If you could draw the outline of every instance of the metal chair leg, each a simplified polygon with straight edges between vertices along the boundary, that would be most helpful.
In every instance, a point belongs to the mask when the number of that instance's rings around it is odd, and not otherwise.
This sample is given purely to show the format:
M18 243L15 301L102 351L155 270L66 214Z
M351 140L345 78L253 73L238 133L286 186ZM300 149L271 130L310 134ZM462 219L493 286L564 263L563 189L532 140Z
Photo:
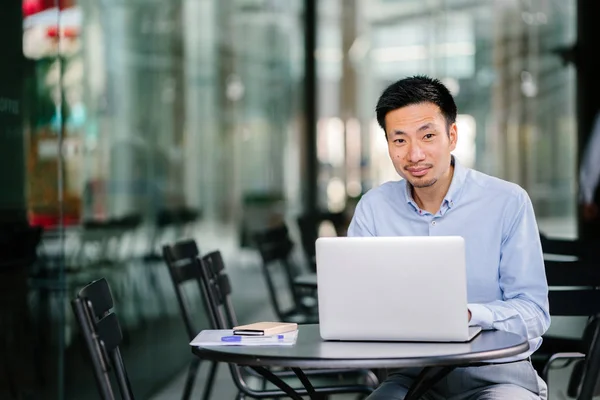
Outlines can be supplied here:
M209 400L211 394L212 388L219 364L216 362L212 362L211 367L208 378L205 385L202 398L204 400Z
M193 388L198 369L201 361L199 358L195 357L191 361L189 367L183 394L182 396L182 400L187 400L190 398Z

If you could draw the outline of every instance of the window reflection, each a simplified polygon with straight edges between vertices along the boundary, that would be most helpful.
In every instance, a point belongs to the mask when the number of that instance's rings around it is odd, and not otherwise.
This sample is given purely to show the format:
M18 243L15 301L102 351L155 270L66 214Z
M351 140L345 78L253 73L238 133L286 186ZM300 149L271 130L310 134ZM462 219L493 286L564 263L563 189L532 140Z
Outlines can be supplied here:
M455 154L465 164L482 171L517 183L525 188L532 199L542 231L553 236L574 236L576 221L576 163L575 82L572 67L565 65L552 49L575 41L575 1L540 1L521 2L497 0L458 6L454 1L419 2L415 1L394 2L361 0L354 3L356 20L327 19L326 38L351 35L353 44L346 50L351 69L342 69L343 73L333 84L328 79L320 85L329 89L320 95L320 101L328 104L321 112L325 116L348 115L349 110L332 100L331 89L336 88L344 97L357 98L350 105L350 115L357 118L362 129L361 150L362 169L361 176L362 192L387 180L400 180L388 158L384 135L374 121L374 106L382 90L390 83L408 75L425 74L438 78L445 82L455 97L459 110L459 141ZM322 48L336 46L337 41L323 39ZM348 188L350 176L339 174L331 177L345 180ZM326 2L333 11L340 3L330 0ZM335 28L339 32L338 36L330 31Z

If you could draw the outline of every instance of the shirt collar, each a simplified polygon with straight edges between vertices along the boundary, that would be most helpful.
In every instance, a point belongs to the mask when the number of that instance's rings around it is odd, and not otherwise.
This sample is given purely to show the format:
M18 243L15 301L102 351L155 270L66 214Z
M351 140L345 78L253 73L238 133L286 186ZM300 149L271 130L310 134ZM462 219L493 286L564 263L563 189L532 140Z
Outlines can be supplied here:
M451 183L442 203L442 206L446 205L448 208L452 208L456 202L462 190L467 174L467 169L461 165L457 159L452 154L451 159L451 163L454 167L453 175ZM420 209L414 200L411 191L412 186L406 180L405 189L405 196L407 203L412 205L418 212Z

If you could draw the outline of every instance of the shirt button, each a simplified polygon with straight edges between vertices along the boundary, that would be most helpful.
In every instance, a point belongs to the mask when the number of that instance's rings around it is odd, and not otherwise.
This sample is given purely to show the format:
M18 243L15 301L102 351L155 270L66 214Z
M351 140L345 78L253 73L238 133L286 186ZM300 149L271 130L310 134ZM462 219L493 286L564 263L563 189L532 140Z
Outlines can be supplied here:
M436 221L432 221L431 223L433 227L434 226L436 225Z

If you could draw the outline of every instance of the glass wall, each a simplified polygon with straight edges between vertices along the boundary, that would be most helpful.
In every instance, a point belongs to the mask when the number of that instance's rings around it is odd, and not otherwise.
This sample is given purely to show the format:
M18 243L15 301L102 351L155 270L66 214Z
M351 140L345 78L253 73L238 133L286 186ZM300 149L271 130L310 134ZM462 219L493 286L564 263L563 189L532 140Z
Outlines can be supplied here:
M17 104L13 143L4 143L15 155L13 181L8 193L20 198L24 237L31 231L31 260L9 279L1 278L2 286L21 285L6 294L6 301L21 301L17 325L12 314L2 312L0 320L15 326L15 335L0 338L0 353L12 345L17 353L0 358L0 373L8 362L20 363L6 382L0 379L0 398L21 395L47 399L83 399L97 396L91 370L69 303L81 286L104 276L111 286L124 336L123 351L136 397L147 398L185 368L191 358L171 281L161 255L161 245L183 238L195 238L202 253L220 249L230 270L245 268L240 248L249 244L250 234L300 212L300 156L303 144L302 80L304 75L302 1L214 0L102 0L25 0L11 15L16 60L27 59L23 87L18 80L9 96L0 82L0 124L4 129L4 112L23 92L24 104ZM207 324L197 293L194 300L199 330ZM237 310L242 316L257 305L248 301ZM13 71L1 70L3 78L16 76ZM0 240L0 250L11 245Z
M321 120L318 152L330 158L321 162L321 206L336 207L340 194L331 187L339 187L351 199L373 186L388 180L399 179L389 159L383 134L375 121L374 108L378 97L387 85L405 76L425 74L441 79L453 91L459 110L458 124L460 137L455 154L465 165L519 184L527 190L532 199L542 231L550 235L572 237L576 235L577 148L575 112L575 77L573 68L563 62L556 50L574 43L576 31L575 1L507 1L503 0L473 1L445 0L427 1L323 1L328 7L321 17L320 68L323 77L320 88ZM360 175L361 191L356 190L356 175ZM335 165L347 167L336 170Z

